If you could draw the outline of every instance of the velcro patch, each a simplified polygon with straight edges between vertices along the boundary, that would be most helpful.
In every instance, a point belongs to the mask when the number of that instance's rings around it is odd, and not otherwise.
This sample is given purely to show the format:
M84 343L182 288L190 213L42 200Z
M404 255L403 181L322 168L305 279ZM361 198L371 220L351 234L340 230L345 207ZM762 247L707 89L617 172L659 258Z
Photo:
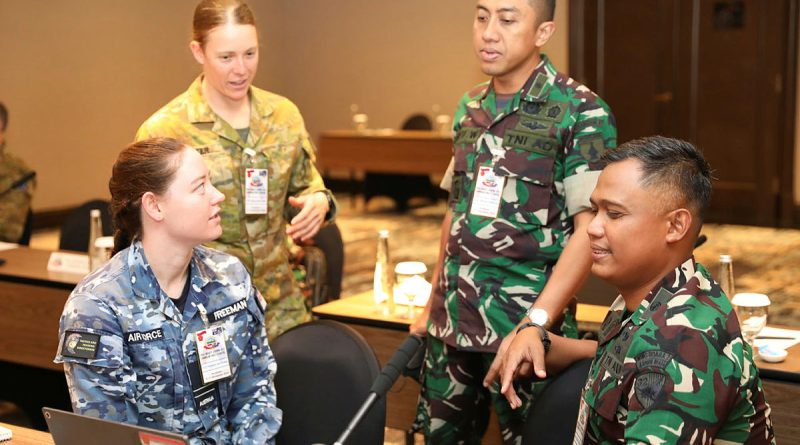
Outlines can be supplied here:
M64 335L64 342L62 346L62 355L68 357L90 359L95 359L99 345L100 335L86 332L70 331L66 331Z
M527 132L515 130L508 130L504 132L503 141L503 146L510 147L540 154L550 157L555 157L556 151L558 144L556 139Z
M454 140L454 144L471 144L476 142L480 136L484 129L477 127L463 127L459 129L459 130Z
M247 305L246 299L242 299L234 303L214 311L209 314L209 320L213 323L218 321L226 317L233 315L246 309Z
M132 344L148 342L159 340L164 338L163 332L161 328L157 328L152 330L144 332L133 331L125 334L126 341L128 344Z

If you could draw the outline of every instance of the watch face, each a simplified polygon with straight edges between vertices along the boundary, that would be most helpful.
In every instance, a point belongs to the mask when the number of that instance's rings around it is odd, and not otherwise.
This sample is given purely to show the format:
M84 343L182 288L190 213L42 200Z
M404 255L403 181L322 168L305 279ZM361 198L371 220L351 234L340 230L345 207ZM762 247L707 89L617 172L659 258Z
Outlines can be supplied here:
M531 310L528 314L530 321L541 326L545 326L548 321L549 317L546 311L542 309L536 308Z

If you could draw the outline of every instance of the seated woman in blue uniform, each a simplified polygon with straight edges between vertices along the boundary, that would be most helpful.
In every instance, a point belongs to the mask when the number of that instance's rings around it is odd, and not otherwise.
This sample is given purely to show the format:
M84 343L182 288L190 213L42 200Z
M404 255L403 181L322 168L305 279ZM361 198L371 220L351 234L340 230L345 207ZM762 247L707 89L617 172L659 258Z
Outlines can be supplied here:
M220 236L220 204L225 197L209 182L209 172L198 152L173 139L158 138L139 141L123 149L114 165L109 187L112 197L111 209L115 226L115 255L106 265L85 277L68 298L60 322L60 343L55 361L64 365L74 412L189 435L192 443L239 444L272 444L281 422L273 383L276 367L267 339L263 314L265 303L239 259L201 245Z

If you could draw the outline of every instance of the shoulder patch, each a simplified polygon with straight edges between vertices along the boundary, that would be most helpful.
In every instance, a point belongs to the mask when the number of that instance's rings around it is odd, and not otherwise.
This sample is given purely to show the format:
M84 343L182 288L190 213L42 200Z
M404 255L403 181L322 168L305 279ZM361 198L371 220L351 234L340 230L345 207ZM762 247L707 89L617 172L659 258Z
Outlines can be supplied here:
M667 365L673 358L673 354L665 351L655 350L643 351L635 357L635 362L638 370L649 369L665 369Z
M72 331L65 331L62 349L62 356L77 358L92 359L96 358L97 351L99 346L100 335L86 332Z
M662 396L667 380L667 375L659 372L646 372L636 376L634 383L634 389L635 395L642 407L646 410L653 406Z

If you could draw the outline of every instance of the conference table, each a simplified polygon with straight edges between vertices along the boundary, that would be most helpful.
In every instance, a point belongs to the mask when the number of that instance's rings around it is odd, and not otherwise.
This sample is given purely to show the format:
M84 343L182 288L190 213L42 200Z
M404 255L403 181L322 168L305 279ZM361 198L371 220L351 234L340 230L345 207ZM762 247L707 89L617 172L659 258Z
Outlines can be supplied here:
M452 155L452 139L450 134L432 131L380 129L359 131L353 130L337 130L325 131L320 134L318 162L322 170L342 170L366 172L420 174L441 174L445 172Z
M339 321L348 325L363 335L376 352L381 364L385 364L406 337L411 320L407 316L407 305L397 305L394 315L387 315L375 305L371 290L314 307L313 314L319 318ZM772 415L780 443L789 443L800 435L800 412L797 408L797 401L800 397L800 346L796 345L789 349L788 359L781 363L768 363L761 360L756 361L762 377L767 398L772 408ZM414 421L417 399L419 394L419 385L411 379L401 377L392 388L387 396L387 427L408 430ZM576 316L579 330L597 332L609 308L603 305L578 303ZM499 443L499 432L496 421L492 419L484 440L486 444ZM418 314L422 308L416 308Z
M3 445L54 445L54 441L49 433L5 423L0 423L0 426L4 427L12 431L12 438L10 441L2 442Z

